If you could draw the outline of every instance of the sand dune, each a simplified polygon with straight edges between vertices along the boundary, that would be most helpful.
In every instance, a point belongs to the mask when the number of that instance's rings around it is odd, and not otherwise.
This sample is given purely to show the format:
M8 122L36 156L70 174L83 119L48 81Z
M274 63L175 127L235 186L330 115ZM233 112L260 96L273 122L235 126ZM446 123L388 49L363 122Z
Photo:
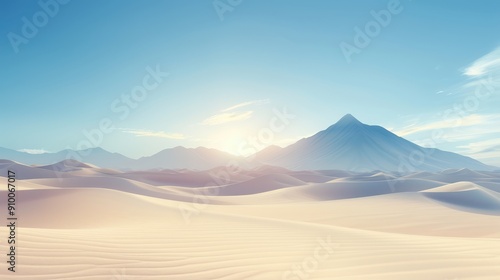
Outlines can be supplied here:
M0 170L1 174L6 174L8 169L9 170L16 172L18 179L23 179L44 178L57 178L68 177L65 173L47 169L41 168L32 167L20 164L15 162L9 161L3 161L3 163L0 163Z
M40 185L46 185L54 187L66 189L71 188L83 189L92 188L100 188L120 191L132 194L136 194L150 197L181 201L192 201L192 197L186 195L186 192L182 192L174 188L159 188L141 182L128 179L112 177L92 177L87 177L59 178L58 180L48 179L37 179L29 180L30 183L34 183ZM217 203L217 199L215 198L210 202Z
M136 224L148 224L166 219L170 221L183 220L175 207L162 207L141 198L141 196L107 189L53 189L20 191L19 195L23 200L23 207L19 207L18 215L22 220L23 227L56 229L63 228L94 228L107 227L111 228L119 226L124 227Z
M416 192L437 187L442 185L442 183L425 180L413 179L386 181L377 180L372 182L360 181L346 181L337 179L327 183L310 184L284 188L277 187L273 190L269 189L265 190L252 196L231 198L239 204L264 204L291 203L307 201L321 201L356 198L388 194L398 192ZM235 195L242 196L241 192ZM245 194L252 194L248 192Z
M451 170L447 170L440 173L434 173L422 172L409 175L404 177L409 178L425 178L425 179L437 181L445 183L454 183L462 181L477 181L496 182L500 182L500 177L492 175L488 172L480 172L474 171L467 169L461 169L457 170L453 169Z
M494 279L500 271L498 264L498 251L500 243L497 239L451 238L375 232L287 220L300 208L279 218L270 219L238 214L217 214L208 210L190 224L186 224L172 202L153 203L139 196L101 189L88 190L58 190L58 195L50 194L51 190L30 193L29 204L33 206L24 210L22 216L27 225L40 226L36 228L24 228L20 231L24 244L20 253L24 256L18 279L112 279L116 277L139 279L165 279L166 275L173 279L288 279L292 279L293 267L309 260L316 269L301 271L308 274L308 279L330 279L335 276L344 279L436 279L448 277L465 277L471 279ZM66 211L52 219L48 218L59 210L65 200ZM324 259L316 257L315 252L320 252ZM41 216L48 219L38 221Z
M287 174L302 181L310 183L324 183L332 180L332 176L326 176L318 172L314 171L296 171L294 172L288 172Z
M72 160L68 159L57 163L49 165L41 166L38 168L52 170L54 171L67 172L84 169L91 168L97 168L97 166L84 163L74 160Z
M476 182L477 184L490 190L494 191L498 193L500 193L500 183L491 182L477 181Z
M497 279L500 274L500 194L496 192L500 175L493 172L481 173L458 170L441 173L418 173L402 176L378 172L358 173L338 171L293 171L269 167L242 171L229 179L229 184L218 186L209 172L217 171L166 170L141 172L118 172L76 162L62 162L52 166L30 167L7 161L0 161L0 170L16 169L19 204L18 253L20 261L15 279L190 279L261 280L278 279L375 279ZM0 269L0 279L10 279L6 269ZM466 176L469 182L446 183ZM6 209L5 199L0 199L0 209ZM1 227L0 235L7 236L6 227ZM0 190L0 197L6 198L7 190ZM5 242L0 244L1 251L7 250ZM5 220L5 211L0 211L0 218Z
M307 185L305 182L288 175L282 174L272 174L270 175L266 175L243 182L224 186L220 186L212 187L209 189L217 189L216 192L218 196L236 196L253 194L265 192L295 186ZM210 192L215 192L214 190Z
M479 178L488 177L490 176L485 173L471 170L466 168L461 168L463 169L450 169L439 172L442 174L451 175L455 177L460 177L475 178Z
M428 190L422 193L427 197L445 203L448 205L469 211L477 211L485 213L500 215L500 194L489 190L478 185L468 182L460 182L458 183L451 184Z
M140 181L155 186L164 186L169 185L173 186L196 187L214 186L219 184L218 181L225 181L226 177L222 180L217 179L218 174L216 170L212 170L203 172L187 170L183 171L175 170L162 170L160 171L136 171L128 172L117 175L119 177ZM238 176L230 176L230 183L235 183L254 178L250 176L240 175Z

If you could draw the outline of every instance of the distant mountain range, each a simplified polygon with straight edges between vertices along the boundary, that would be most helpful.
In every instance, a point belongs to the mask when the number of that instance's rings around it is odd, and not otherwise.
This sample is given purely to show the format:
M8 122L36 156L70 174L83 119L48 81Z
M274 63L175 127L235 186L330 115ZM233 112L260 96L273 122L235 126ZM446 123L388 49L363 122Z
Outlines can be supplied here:
M245 159L214 149L210 149L202 147L196 148L191 148L177 147L163 150L158 153L148 157L144 157L137 159L133 159L117 153L112 153L101 148L93 148L79 151L69 150L65 150L55 153L31 154L3 148L0 148L0 159L6 159L29 165L50 165L68 159L72 159L98 166L98 167L125 170L140 170L163 169L182 169L205 170L227 165L230 161Z
M419 146L394 134L382 127L363 124L354 117L348 114L327 129L318 133L311 137L303 139L285 148L270 147L258 153L255 158L260 162L296 170L323 170L334 169L354 171L370 171L374 170L406 172L423 171L439 171L447 169L456 169L465 168L477 170L490 170L498 168L486 165L474 159L457 154L436 149L426 148Z
M269 147L248 158L238 157L218 150L201 147L195 149L179 147L164 150L151 156L138 159L132 159L118 153L111 153L99 147L81 151L65 150L56 153L30 154L0 147L0 159L6 159L29 165L48 165L68 159L73 159L105 168L125 170L178 169L206 170L238 163L242 167L253 167L261 165L270 165L282 167L294 170L330 170L369 171L377 170L395 172L434 171L465 168L476 170L494 170L499 168L486 165L474 159L457 154L440 150L421 147L390 132L382 127L363 124L351 115L346 115L335 124L311 137L303 139L285 148L274 146Z

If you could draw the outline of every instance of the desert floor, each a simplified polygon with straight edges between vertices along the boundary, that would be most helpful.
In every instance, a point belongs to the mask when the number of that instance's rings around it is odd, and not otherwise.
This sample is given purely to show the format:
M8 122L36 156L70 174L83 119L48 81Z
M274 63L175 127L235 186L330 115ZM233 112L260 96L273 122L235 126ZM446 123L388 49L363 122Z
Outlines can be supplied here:
M230 174L225 185L217 186L213 174L220 174L221 170L200 172L190 171L118 172L69 161L43 167L30 167L7 161L0 161L0 172L5 175L8 169L16 172L17 224L17 258L15 275L7 270L7 227L0 228L2 260L0 279L7 279L222 279L403 279L407 280L500 279L500 173L453 170L433 174L424 172L401 176L375 172L360 174L338 171L311 171L297 172L269 167ZM7 221L7 190L0 191L0 219ZM7 183L7 178L0 176L0 181Z

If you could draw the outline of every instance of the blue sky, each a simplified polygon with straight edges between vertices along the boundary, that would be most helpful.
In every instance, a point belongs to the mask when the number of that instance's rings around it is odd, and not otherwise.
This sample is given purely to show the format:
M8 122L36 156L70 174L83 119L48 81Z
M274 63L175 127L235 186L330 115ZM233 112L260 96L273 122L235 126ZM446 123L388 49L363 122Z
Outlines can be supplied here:
M3 129L0 146L17 150L53 152L68 148L84 148L89 143L135 158L180 145L188 147L205 146L239 154L242 143L257 141L257 147L273 144L284 146L326 128L349 112L364 123L381 125L414 142L460 153L500 166L500 36L500 2L496 1L418 1L271 1L267 0L139 1L116 0L30 1L0 1L1 34L0 45L0 90L3 100L0 118ZM284 110L292 116L278 132L270 123ZM345 45L356 51L346 56Z

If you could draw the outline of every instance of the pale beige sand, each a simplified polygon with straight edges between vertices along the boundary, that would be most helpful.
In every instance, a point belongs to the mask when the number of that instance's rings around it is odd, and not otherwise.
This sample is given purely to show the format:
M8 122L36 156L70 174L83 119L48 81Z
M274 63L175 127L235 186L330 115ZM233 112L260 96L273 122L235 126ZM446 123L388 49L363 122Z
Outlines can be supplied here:
M283 176L267 176L262 179L272 191L248 195L211 197L195 196L184 188L167 186L157 187L131 179L123 179L110 176L95 177L96 170L87 171L88 177L82 176L82 170L77 170L79 175L64 174L71 179L49 178L48 172L27 176L34 179L19 181L20 190L17 194L20 202L18 214L20 226L18 233L18 272L13 278L3 260L0 269L0 279L190 279L325 279L413 279L417 280L485 279L498 280L500 273L500 214L496 212L496 200L500 194L476 184L465 182L448 184L405 193L388 193L383 195L321 201L313 201L308 193L314 183L296 186L302 180ZM243 192L245 184L231 184L230 191ZM0 236L7 236L6 227L1 227ZM7 248L3 239L0 248L4 253ZM5 211L0 211L0 219L5 220ZM192 204L193 200L212 204ZM2 198L0 209L5 209L5 202ZM279 197L288 199L273 204ZM1 190L0 197L5 198L6 192ZM318 177L313 180L320 181L325 178ZM377 174L374 180L381 180Z

